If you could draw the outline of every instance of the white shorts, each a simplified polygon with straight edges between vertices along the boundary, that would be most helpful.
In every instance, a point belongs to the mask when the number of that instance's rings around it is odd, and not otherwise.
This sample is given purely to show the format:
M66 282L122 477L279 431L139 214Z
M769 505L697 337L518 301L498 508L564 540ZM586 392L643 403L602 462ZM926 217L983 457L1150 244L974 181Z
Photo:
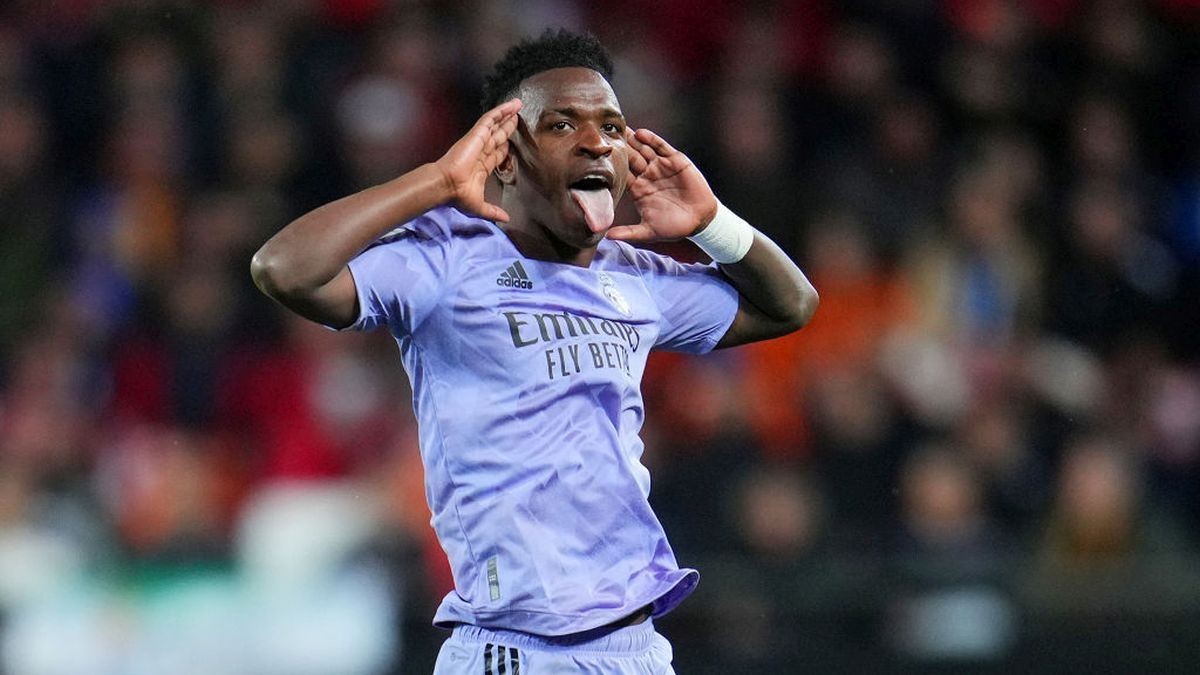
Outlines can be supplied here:
M673 675L671 644L655 630L651 619L641 623L607 632L596 631L561 637L544 637L514 631L485 629L472 626L457 626L442 647L435 666L434 675Z

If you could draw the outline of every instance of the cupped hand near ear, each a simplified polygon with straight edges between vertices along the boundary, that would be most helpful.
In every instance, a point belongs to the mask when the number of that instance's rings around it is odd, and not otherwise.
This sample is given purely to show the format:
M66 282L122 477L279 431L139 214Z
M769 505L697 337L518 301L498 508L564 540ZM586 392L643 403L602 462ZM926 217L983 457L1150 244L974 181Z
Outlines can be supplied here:
M636 131L627 128L626 139L630 146L629 162L632 178L627 188L640 217L640 222L630 225L613 226L606 235L613 239L642 242L685 238L694 234L714 218L718 207L717 199L704 177L687 156L670 145L655 133L643 128Z
M487 179L508 154L509 148L508 139L517 127L519 111L522 105L520 99L512 99L501 104L485 113L466 134L455 143L435 164L442 174L452 195L451 201L461 209L494 221L509 221L509 215L500 207L487 202L484 196Z

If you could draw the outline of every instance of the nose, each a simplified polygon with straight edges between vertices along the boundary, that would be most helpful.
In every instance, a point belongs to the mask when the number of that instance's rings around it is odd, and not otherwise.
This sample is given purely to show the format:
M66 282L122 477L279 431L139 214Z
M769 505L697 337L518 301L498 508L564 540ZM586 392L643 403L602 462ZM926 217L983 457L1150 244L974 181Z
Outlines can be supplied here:
M579 153L584 154L594 159L608 156L614 150L611 142L595 125L585 124L580 129L576 148Z

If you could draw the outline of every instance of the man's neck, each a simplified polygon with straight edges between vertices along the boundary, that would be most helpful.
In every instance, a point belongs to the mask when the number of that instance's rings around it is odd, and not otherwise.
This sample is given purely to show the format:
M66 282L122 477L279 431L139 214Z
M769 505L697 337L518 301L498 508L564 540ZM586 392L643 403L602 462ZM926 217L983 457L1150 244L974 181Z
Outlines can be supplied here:
M534 219L518 205L505 204L505 210L510 214L510 222L498 224L520 252L527 258L583 267L589 267L596 253L597 246L578 248L568 245L555 236L552 230Z
M590 246L585 249L579 249L565 244L551 233L549 229L531 220L518 220L516 215L510 213L512 221L497 223L524 257L541 261L574 265L578 267L590 267L596 254L596 246Z

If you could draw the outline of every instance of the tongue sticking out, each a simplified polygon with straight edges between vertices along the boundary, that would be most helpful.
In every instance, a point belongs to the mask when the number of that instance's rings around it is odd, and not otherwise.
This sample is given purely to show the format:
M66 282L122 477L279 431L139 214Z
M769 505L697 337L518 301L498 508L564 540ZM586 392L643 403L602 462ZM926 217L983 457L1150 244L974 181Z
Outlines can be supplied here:
M582 211L589 229L594 233L599 233L608 229L614 221L614 203L611 193L606 189L590 190L570 189L571 195Z

